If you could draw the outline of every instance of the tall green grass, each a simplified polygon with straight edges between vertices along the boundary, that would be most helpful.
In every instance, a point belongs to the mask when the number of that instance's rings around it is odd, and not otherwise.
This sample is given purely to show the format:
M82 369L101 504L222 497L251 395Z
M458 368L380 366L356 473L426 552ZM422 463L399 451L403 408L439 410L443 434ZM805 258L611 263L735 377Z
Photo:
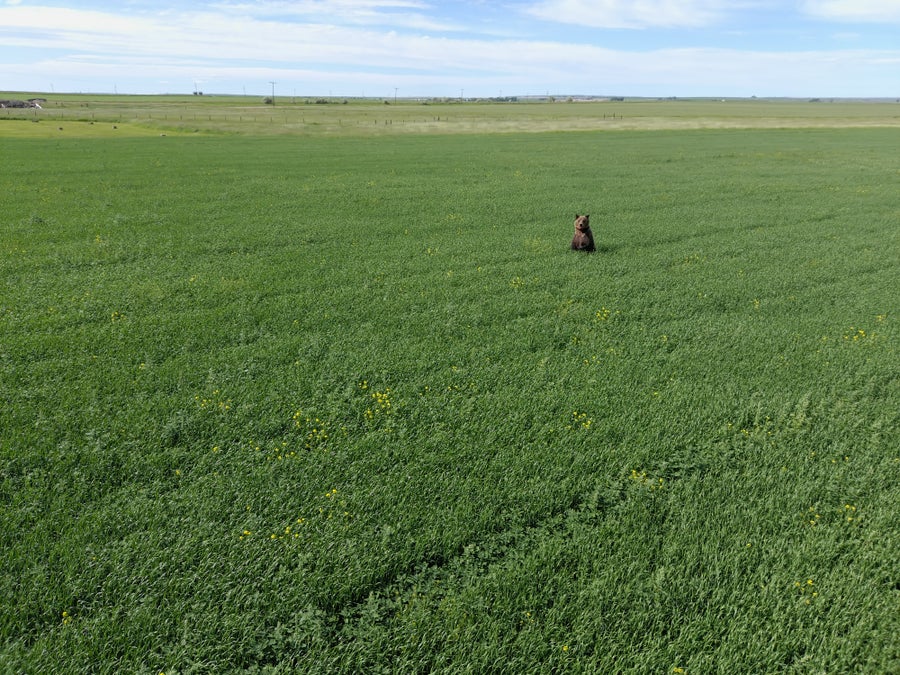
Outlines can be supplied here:
M898 163L890 129L305 139L171 138L16 141L3 144L0 311L0 519L0 665L10 672L764 672L888 672L900 668L897 391ZM574 212L590 212L599 252L588 256L567 251Z

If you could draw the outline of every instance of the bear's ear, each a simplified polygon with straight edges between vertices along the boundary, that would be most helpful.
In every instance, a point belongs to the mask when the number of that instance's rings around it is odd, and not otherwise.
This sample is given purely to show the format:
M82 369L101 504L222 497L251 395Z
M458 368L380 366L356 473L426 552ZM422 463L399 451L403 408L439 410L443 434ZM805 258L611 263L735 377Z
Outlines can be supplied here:
M576 213L575 215L575 219L578 219L580 216L580 214Z

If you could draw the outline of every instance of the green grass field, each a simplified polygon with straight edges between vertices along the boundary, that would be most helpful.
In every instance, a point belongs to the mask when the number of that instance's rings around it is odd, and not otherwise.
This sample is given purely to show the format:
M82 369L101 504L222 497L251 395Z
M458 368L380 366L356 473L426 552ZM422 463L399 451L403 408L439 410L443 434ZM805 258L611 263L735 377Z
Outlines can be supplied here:
M900 671L900 439L898 435L898 226L896 128L592 131L545 133L167 134L140 122L91 135L34 135L55 122L0 121L0 279L0 519L0 672L138 673L263 672L883 673ZM591 256L568 251L574 212L590 212L599 250Z
M382 100L303 97L276 97L275 105L265 105L260 97L188 96L90 96L70 94L53 96L39 109L0 109L0 136L56 138L174 134L232 134L266 136L374 136L420 134L512 133L566 131L671 130L769 128L847 128L900 126L900 101L805 101L789 99L713 99L597 101L590 102L560 99L554 103L523 102L514 104L485 101ZM26 99L35 94L3 94L4 98Z

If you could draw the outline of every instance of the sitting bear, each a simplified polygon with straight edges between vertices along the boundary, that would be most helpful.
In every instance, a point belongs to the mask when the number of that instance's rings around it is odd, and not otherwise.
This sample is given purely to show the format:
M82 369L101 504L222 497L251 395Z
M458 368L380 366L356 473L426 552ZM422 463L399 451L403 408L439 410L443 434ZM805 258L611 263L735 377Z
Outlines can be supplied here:
M589 223L589 215L580 215L576 214L574 223L575 231L571 245L571 249L581 251L594 252L596 249Z

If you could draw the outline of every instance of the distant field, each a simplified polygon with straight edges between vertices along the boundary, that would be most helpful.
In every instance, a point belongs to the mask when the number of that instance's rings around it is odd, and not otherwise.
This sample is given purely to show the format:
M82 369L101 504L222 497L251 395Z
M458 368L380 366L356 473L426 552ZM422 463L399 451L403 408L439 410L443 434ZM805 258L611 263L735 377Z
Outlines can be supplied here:
M275 105L265 105L260 97L60 95L48 98L43 110L0 110L0 136L38 137L124 135L142 135L158 133L213 133L333 135L371 136L410 133L538 132L572 130L647 130L724 128L785 128L900 127L900 102L757 100L638 100L585 102L575 101L500 103L485 102L385 101L333 98L277 97Z
M210 672L883 673L900 671L898 296L898 225L896 129L775 129L474 134L396 134L423 115L437 129L573 128L589 118L597 128L653 119L747 120L756 103L485 105L249 105L246 115L273 115L272 121L233 122L260 135L228 135L232 121L158 120L158 106L78 107L74 97L37 123L0 119L0 391L0 672ZM770 103L759 118L807 128L821 111L864 124L886 123L891 106L869 119L856 106ZM590 212L600 250L592 256L567 251L574 212ZM169 115L234 115L237 102L172 100Z

